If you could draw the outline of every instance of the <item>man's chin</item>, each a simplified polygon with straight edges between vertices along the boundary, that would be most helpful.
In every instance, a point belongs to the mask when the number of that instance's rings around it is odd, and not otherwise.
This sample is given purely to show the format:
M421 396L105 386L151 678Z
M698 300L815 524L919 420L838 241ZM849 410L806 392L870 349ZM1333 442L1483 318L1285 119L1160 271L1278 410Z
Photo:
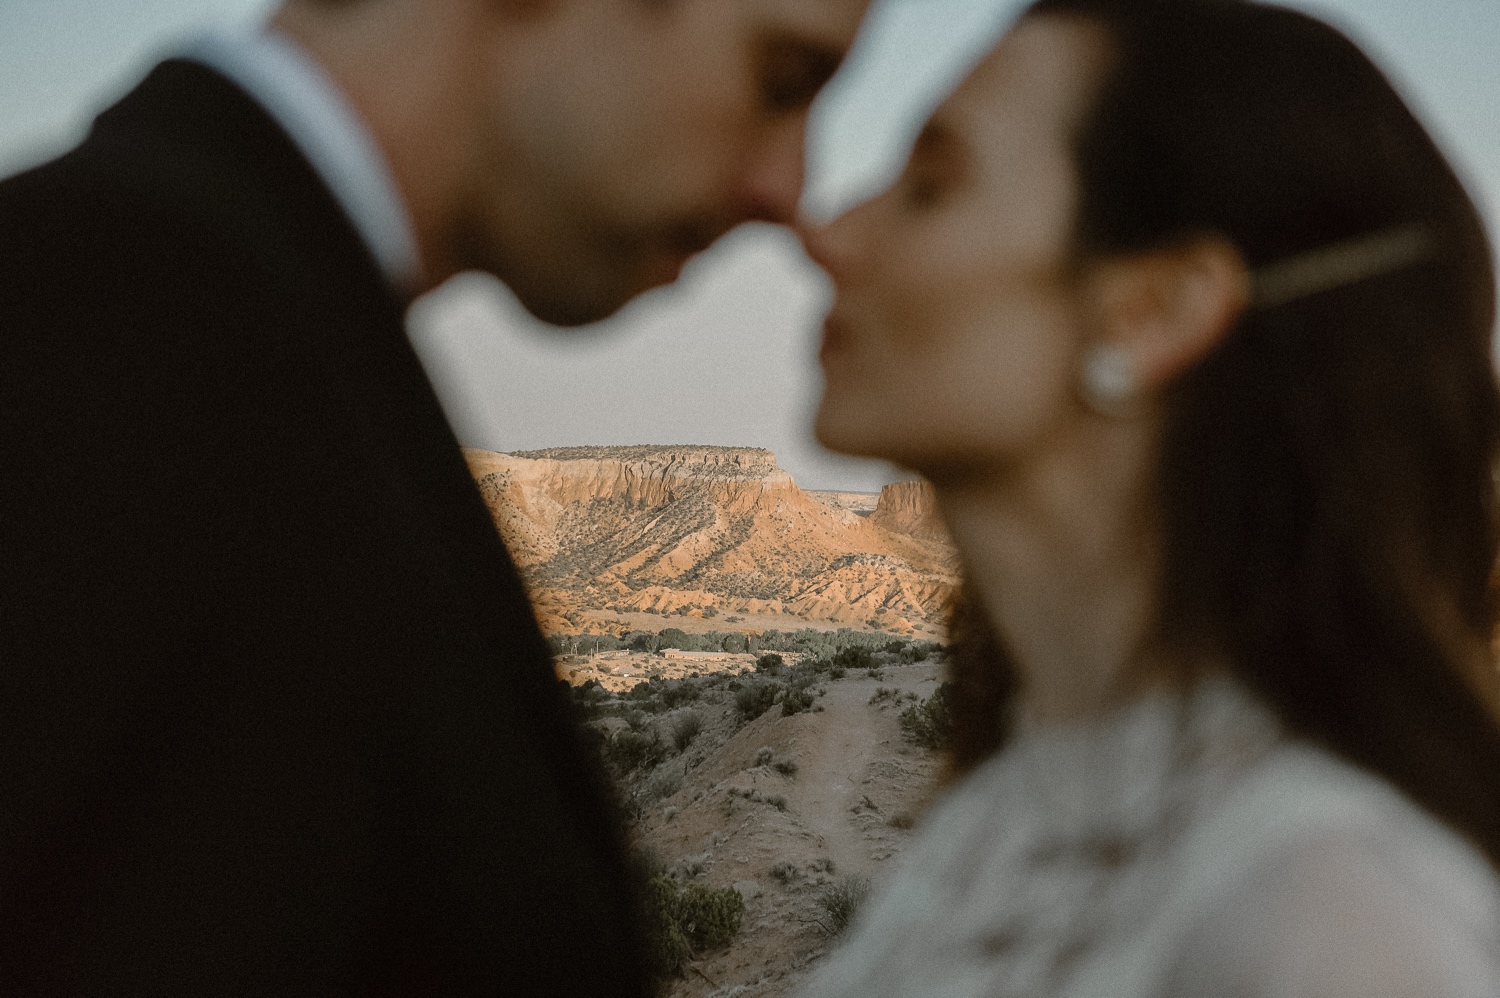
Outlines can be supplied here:
M682 252L680 253L665 253L654 256L646 269L643 282L644 286L641 293L671 284L679 280L686 265L697 253Z
M614 316L627 304L649 288L618 285L606 287L599 284L580 281L554 286L525 288L509 285L512 291L525 309L538 320L558 327L576 327L602 322Z
M503 280L529 312L539 320L558 326L581 326L606 320L643 294L678 282L688 264L716 241L722 227L705 225L688 226L649 238L598 240L586 250L573 246L530 257L477 257L474 262ZM500 266L484 267L486 261Z

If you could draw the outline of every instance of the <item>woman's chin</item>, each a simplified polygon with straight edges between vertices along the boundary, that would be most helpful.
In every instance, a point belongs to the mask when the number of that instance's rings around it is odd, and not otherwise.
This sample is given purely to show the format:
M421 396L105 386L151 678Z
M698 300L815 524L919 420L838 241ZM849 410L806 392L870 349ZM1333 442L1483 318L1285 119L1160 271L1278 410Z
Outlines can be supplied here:
M860 412L854 406L831 403L829 396L825 394L817 412L814 423L814 436L820 444L831 451L855 457L889 459L890 441L886 440L869 413Z

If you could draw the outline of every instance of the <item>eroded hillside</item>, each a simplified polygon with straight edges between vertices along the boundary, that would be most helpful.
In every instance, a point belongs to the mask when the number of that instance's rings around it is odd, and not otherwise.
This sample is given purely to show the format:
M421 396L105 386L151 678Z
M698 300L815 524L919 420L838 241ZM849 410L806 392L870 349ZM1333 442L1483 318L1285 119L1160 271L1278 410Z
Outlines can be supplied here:
M804 492L764 449L683 446L570 448L511 454L469 450L465 453L484 498L534 592L544 626L552 632L594 624L647 627L662 615L741 622L748 628L830 624L917 635L937 635L956 579L953 554L930 512L930 498L915 487L889 487L872 516Z

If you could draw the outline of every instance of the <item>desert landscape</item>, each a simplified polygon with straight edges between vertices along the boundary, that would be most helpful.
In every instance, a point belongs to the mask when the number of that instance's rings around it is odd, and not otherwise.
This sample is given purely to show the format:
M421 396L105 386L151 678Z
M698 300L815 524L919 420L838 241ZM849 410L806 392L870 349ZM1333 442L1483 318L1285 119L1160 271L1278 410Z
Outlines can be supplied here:
M928 487L916 481L889 486L878 496L802 491L767 449L700 446L578 447L510 454L467 449L465 455L487 504L532 590L542 625L549 634L656 631L670 624L690 633L732 630L747 632L845 627L917 637L940 638L944 611L956 580L956 560L934 512Z
M677 998L776 998L791 994L837 942L869 893L880 889L938 788L940 763L942 657L919 643L873 652L855 647L835 658L792 666L760 664L759 670L641 683L626 694L611 694L591 683L574 688L625 803L636 848L651 874L653 888L671 898L693 896L719 904L729 921L720 937L667 950L664 994ZM672 936L677 926L669 918L654 927L661 936ZM868 663L853 669L836 664L842 660Z
M670 998L776 998L794 993L892 870L939 785L945 722L943 683L945 613L958 579L956 560L924 482L902 482L874 494L802 491L768 451L752 447L569 447L514 455L467 449L465 455L490 511L534 594L557 664L615 781L654 899L651 933Z

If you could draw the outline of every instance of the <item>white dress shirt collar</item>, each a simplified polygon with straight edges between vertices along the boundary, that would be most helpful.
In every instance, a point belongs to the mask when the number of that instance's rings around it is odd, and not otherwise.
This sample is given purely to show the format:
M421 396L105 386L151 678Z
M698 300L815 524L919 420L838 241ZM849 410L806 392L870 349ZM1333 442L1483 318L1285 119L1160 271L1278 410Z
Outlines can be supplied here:
M420 279L421 264L410 216L382 152L352 104L329 75L307 52L283 35L268 28L256 34L244 36L208 36L192 46L181 56L208 66L240 86L281 126L330 190L391 283L406 294L414 293Z

